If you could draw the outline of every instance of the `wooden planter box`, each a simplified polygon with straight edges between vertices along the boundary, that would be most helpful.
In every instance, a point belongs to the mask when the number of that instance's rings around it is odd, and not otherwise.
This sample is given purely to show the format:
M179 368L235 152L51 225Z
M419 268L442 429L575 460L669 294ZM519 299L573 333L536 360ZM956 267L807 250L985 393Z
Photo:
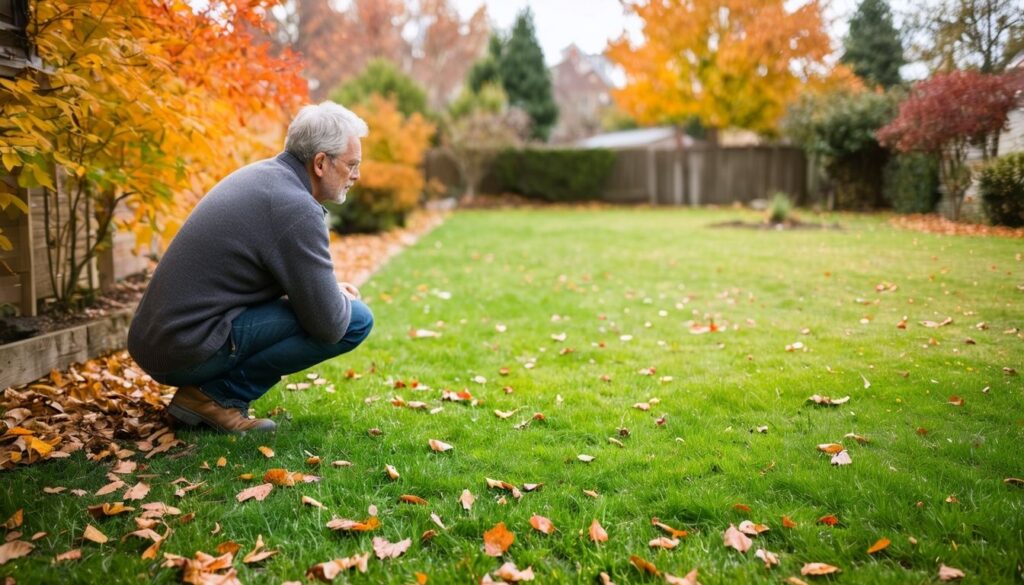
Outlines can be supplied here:
M72 363L81 363L108 352L122 349L126 346L127 334L134 310L126 309L88 323L0 346L0 389L28 383L49 374L52 369L62 370Z

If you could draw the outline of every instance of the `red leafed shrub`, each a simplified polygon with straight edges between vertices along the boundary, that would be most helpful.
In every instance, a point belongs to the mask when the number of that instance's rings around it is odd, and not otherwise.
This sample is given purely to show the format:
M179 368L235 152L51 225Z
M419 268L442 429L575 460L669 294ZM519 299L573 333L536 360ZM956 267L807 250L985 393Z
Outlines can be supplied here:
M984 144L987 137L1000 131L1006 125L1008 113L1018 102L1018 92L1021 87L1020 80L1011 76L990 75L967 71L958 71L938 75L914 85L908 98L901 103L896 118L878 131L877 136L882 145L904 152L926 152L940 156L940 179L953 203L954 218L958 218L964 193L970 185L971 173L965 161L971 144Z

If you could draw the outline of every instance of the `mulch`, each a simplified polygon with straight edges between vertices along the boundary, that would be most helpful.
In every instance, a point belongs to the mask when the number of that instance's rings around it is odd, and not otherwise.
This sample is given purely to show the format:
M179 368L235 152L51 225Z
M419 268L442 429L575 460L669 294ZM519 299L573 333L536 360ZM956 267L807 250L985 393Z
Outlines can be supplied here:
M890 224L902 229L945 235L965 236L998 237L1019 239L1024 238L1024 228L1013 228L1002 226L993 226L982 224L955 222L939 215L933 214L912 214L896 216L890 220Z

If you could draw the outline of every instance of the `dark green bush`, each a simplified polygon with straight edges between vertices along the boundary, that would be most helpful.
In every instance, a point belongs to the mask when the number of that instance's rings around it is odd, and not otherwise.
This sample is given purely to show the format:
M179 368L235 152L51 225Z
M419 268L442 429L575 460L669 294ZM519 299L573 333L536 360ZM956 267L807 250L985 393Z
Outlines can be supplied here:
M886 199L897 213L932 213L940 198L938 170L938 162L934 156L914 153L894 155L886 166L884 172L884 194Z
M534 149L506 150L495 159L493 170L504 190L525 196L555 202L593 200L599 199L615 160L615 153L609 150L599 149L578 150Z
M997 158L982 169L979 180L979 188L985 213L993 224L1015 227L1024 226L1024 152L1017 152Z

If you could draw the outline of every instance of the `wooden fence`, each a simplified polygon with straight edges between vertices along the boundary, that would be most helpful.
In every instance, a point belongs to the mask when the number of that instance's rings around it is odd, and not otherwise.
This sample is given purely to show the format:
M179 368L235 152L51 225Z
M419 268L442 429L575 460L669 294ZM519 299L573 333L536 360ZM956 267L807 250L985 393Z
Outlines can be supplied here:
M805 202L808 195L808 166L803 150L786 146L714 147L700 145L678 151L674 149L649 149L645 148L617 150L614 166L599 198L612 203L647 203L657 205L696 205L746 203L759 198L769 198L777 191L784 192L797 202ZM457 169L444 153L432 150L424 162L426 179L436 178L450 187L461 184ZM489 173L482 181L480 192L497 192L501 183Z
M22 315L33 316L37 314L38 301L52 297L54 293L51 281L45 225L44 196L41 189L20 189L19 194L29 207L29 215L9 207L6 212L0 212L0 228L13 245L13 250L8 251L0 250L0 305L9 304L17 306ZM143 270L148 266L148 258L133 254L134 236L129 233L115 233L112 247L102 251L81 277L80 284L92 286L104 290L120 279ZM85 250L85 239L80 237L77 249L80 254ZM90 221L88 229L95 235L95 223ZM13 185L13 178L0 176L9 185ZM64 192L60 197L68 197Z

